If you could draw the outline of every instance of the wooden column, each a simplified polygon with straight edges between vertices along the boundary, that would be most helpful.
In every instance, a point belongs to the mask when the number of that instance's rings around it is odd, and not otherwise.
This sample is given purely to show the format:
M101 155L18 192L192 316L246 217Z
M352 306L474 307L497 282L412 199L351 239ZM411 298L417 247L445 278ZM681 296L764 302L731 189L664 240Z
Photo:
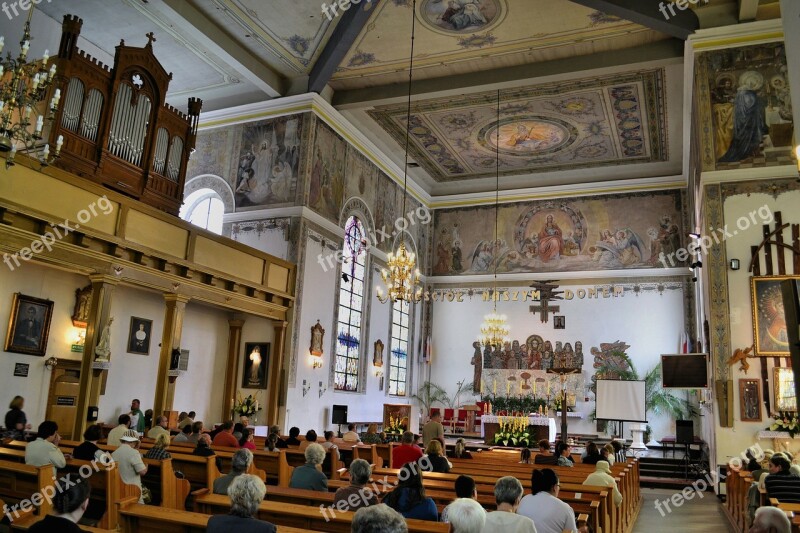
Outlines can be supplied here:
M239 359L238 355L241 347L242 328L245 321L242 317L229 320L229 338L224 387L222 402L222 420L228 420L233 409L233 400L236 392L237 384L237 371L239 367Z
M92 287L91 306L87 323L87 327L81 366L80 382L76 418L73 433L65 437L75 440L82 435L88 425L87 418L89 406L98 406L103 376L107 370L93 368L95 356L95 348L105 327L110 319L110 311L112 298L118 279L100 274L90 276ZM121 331L117 327L115 331Z
M154 416L160 416L166 411L171 411L174 398L175 379L169 376L170 365L172 357L172 350L180 347L181 336L186 303L190 300L190 296L172 293L165 293L164 297L166 305L161 345L155 394L153 405Z
M280 376L280 372L283 364L287 326L287 322L274 322L274 342L275 350L269 366L268 391L267 390L268 398L265 407L265 422L268 424L275 424L278 422L279 408L279 395L281 383Z

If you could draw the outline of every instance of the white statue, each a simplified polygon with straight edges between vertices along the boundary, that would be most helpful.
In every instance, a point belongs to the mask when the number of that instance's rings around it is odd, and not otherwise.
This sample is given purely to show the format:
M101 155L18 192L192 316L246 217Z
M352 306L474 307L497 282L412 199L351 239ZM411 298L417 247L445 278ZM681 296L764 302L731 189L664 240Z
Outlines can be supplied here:
M106 325L103 330L95 349L95 360L104 362L108 361L111 353L110 336L110 328L114 318L110 317L108 320Z

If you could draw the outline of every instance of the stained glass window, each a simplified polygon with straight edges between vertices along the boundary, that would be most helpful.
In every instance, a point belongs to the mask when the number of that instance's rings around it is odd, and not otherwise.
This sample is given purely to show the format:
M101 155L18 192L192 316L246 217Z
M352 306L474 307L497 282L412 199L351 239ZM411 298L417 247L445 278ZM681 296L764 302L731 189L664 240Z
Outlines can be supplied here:
M339 296L335 367L334 372L334 385L336 390L358 391L360 362L360 344L362 328L362 318L365 289L364 281L365 273L366 249L365 231L359 219L351 216L346 223Z
M389 395L405 396L406 392L408 361L409 323L409 306L407 301L397 301L393 303L392 314L389 379Z

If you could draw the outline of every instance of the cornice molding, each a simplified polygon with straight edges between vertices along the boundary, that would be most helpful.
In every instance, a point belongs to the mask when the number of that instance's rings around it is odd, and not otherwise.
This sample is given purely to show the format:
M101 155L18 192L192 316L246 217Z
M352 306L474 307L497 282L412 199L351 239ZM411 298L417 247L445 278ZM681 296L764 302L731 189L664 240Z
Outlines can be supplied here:
M783 39L784 33L781 19L766 20L698 30L687 41L687 46L697 53L717 49L727 48L737 45L750 45L779 40Z

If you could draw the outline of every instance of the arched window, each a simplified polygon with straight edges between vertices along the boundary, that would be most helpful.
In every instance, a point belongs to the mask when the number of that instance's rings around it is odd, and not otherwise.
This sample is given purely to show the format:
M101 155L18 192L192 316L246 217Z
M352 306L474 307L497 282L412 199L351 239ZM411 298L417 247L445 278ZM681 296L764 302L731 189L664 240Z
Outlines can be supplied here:
M357 391L359 385L360 361L360 348L362 328L362 319L365 295L366 249L365 230L360 220L353 215L346 221L339 294L335 365L334 374L334 386L336 390Z
M222 234L223 218L225 209L224 204L219 194L211 188L204 188L195 191L188 195L185 199L179 214L181 218L195 225L217 234Z
M406 392L408 361L409 326L409 306L408 301L394 301L392 308L392 317L390 351L389 364L389 395L405 396Z

